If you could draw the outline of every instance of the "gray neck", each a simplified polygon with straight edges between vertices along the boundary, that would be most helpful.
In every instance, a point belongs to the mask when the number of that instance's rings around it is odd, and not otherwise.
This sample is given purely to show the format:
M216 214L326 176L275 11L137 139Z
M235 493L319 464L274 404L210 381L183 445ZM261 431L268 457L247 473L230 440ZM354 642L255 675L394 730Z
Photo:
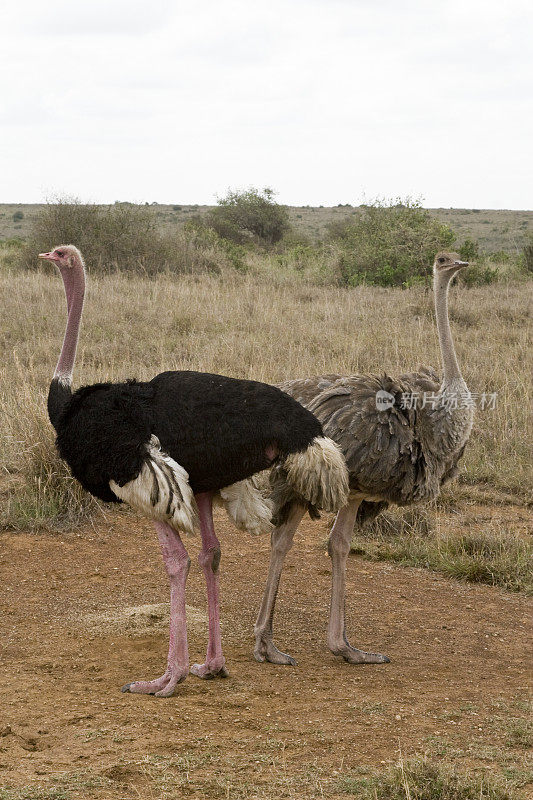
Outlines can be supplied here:
M443 366L443 376L442 391L447 388L460 386L466 388L466 385L460 370L457 359L451 332L448 313L448 291L453 273L435 273L434 280L435 308L438 334Z
M67 301L68 317L61 353L53 376L63 385L70 386L72 381L72 374L75 360L85 293L85 277L83 265L79 263L70 268L61 269Z

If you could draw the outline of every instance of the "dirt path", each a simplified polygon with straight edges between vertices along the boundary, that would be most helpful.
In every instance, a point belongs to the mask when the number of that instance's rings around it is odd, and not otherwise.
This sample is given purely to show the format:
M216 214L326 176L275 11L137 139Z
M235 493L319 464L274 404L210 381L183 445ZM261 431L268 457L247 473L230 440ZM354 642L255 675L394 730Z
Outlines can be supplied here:
M150 523L115 515L107 525L73 534L4 534L0 539L1 612L0 749L0 786L64 786L67 797L140 798L179 797L340 797L342 776L360 765L376 766L395 758L400 744L404 756L426 751L476 766L490 766L508 738L505 719L522 715L527 689L528 601L490 587L461 584L424 572L350 558L348 570L349 632L354 645L387 653L393 662L384 666L353 667L333 657L324 645L330 582L329 562L321 545L327 522L303 523L297 545L289 555L280 593L276 642L299 660L293 669L253 661L253 624L266 572L269 542L236 532L222 517L216 518L222 544L223 637L231 678L204 683L190 676L169 701L120 693L120 686L133 679L157 677L163 671L167 642L166 619L159 605L169 599L160 556ZM196 560L198 538L186 543L193 559L188 585L191 661L203 660L206 645L205 588Z

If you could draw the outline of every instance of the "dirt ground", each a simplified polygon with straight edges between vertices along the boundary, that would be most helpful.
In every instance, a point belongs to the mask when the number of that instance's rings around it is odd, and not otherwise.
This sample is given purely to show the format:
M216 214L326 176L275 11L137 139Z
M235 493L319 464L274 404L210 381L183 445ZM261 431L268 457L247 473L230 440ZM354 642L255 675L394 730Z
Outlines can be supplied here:
M266 573L269 542L235 531L222 514L216 517L222 548L221 570L223 637L230 678L203 682L190 675L170 700L120 693L120 687L131 680L157 677L163 672L167 645L168 592L156 538L149 522L121 514L72 534L5 534L0 537L1 617L0 664L0 786L43 786L42 798L299 797L343 797L343 777L362 767L377 767L397 758L425 752L465 766L494 769L515 764L507 720L524 716L531 642L528 615L531 605L525 598L490 587L453 582L426 571L349 558L347 583L349 636L354 645L388 654L390 665L354 667L334 657L325 646L330 577L329 562L323 546L328 520L302 523L297 543L289 555L280 590L275 642L298 660L296 668L256 663L253 658L253 625ZM203 661L207 635L204 580L196 560L199 538L185 540L193 561L188 583L190 660Z

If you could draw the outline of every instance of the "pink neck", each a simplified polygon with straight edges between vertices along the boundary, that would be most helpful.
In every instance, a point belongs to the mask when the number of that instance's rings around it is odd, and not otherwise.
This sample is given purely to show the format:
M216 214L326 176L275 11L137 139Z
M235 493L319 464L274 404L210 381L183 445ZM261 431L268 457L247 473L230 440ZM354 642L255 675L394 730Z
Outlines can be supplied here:
M60 356L53 376L63 384L70 386L72 381L72 375L75 359L84 299L85 285L85 277L83 265L76 261L73 267L61 269L67 301L68 319Z

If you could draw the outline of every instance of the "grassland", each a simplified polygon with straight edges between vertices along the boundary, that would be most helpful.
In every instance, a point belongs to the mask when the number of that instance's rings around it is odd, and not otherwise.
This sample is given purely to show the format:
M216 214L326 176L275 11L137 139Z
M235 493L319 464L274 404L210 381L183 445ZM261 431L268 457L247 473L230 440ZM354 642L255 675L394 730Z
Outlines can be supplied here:
M205 276L148 279L118 275L90 279L75 376L79 384L134 376L143 380L164 369L196 369L273 382L293 377L332 372L344 374L385 370L393 375L424 362L439 368L439 354L432 307L432 295L421 289L400 290L358 287L354 290L262 279L258 276L233 274L219 277ZM479 409L460 484L486 488L525 500L529 490L528 445L527 437L529 388L528 365L530 283L512 283L471 289L451 288L451 315L459 357L468 385L474 393L497 393L495 408ZM0 286L5 305L1 321L1 367L3 410L2 430L11 432L5 460L11 464L20 452L12 428L20 411L28 414L41 408L59 351L65 322L63 287L57 274L37 273L0 273Z
M94 277L90 282L75 378L80 383L136 377L143 380L164 369L196 369L273 382L292 377L331 372L344 374L383 370L395 374L423 363L440 366L431 294L421 289L341 288L308 284L283 272L242 275L230 270L224 275L150 279L121 275ZM471 390L479 395L496 393L496 407L479 409L459 482L445 492L437 507L419 513L430 514L430 525L411 524L408 512L392 512L355 547L367 557L426 564L449 574L469 579L492 582L518 590L529 587L527 519L520 511L530 499L528 421L529 383L527 374L529 283L511 282L486 287L452 289L451 314L460 362ZM60 346L65 322L63 288L58 276L49 272L4 272L0 274L0 290L6 301L1 321L0 422L4 437L2 525L15 528L75 522L95 512L96 504L79 490L55 455L51 430L45 414L45 395ZM468 512L468 503L515 506L517 512L497 521L464 519L474 539L466 542L444 540L439 514ZM426 527L439 545L438 557L429 558Z
M511 254L519 253L524 244L527 234L533 232L533 211L466 209L440 209L430 209L431 214L450 226L456 233L458 245L468 238L479 241L481 249L491 253L501 251ZM315 207L307 206L290 208L290 221L296 231L314 241L323 238L329 223L340 221L357 211L357 207L344 205L331 207ZM0 204L0 240L14 238L26 239L33 223L42 206L35 204ZM161 228L168 232L178 229L193 216L205 214L212 206L202 205L173 205L151 204ZM22 219L13 218L18 214L22 213Z

